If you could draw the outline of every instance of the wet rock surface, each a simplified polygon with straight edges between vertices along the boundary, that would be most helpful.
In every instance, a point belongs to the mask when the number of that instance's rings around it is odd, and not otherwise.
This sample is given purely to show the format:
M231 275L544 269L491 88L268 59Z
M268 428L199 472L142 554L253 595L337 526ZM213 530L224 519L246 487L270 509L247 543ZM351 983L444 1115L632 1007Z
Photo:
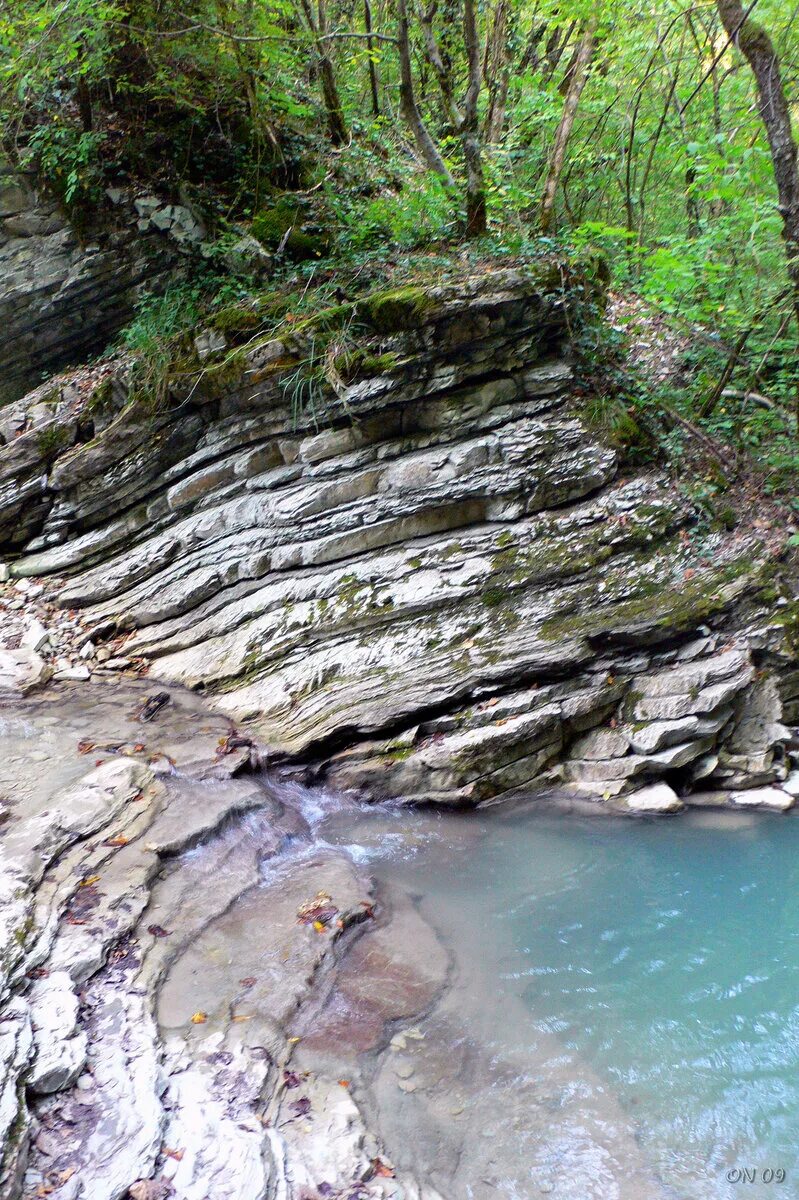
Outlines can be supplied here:
M278 789L228 749L234 730L189 693L144 682L104 683L57 685L0 707L0 782L7 811L3 830L0 911L1 1196L10 1200L38 1195L95 1200L171 1194L198 1200L331 1195L435 1197L410 1177L406 1188L390 1169L375 1171L383 1152L347 1086L326 1075L323 1054L294 1066L306 1010L320 1011L339 965L357 951L376 915L372 884L344 852L313 841L314 800L306 812L290 801L300 795L294 784ZM429 992L416 983L405 1009L424 1004Z

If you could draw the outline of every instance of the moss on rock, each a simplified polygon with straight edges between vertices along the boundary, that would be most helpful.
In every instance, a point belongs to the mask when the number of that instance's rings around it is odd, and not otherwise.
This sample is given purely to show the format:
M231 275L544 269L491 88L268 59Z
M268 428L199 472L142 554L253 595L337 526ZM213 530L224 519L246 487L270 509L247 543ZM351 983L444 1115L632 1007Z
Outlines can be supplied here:
M431 296L421 287L408 286L375 293L361 300L358 305L358 313L379 333L389 333L413 330L422 323L432 304Z
M306 221L306 215L297 199L282 196L270 207L262 210L252 219L251 230L254 237L268 249L274 251L280 250L292 261L301 262L323 257L329 253L331 248L331 238L322 230Z

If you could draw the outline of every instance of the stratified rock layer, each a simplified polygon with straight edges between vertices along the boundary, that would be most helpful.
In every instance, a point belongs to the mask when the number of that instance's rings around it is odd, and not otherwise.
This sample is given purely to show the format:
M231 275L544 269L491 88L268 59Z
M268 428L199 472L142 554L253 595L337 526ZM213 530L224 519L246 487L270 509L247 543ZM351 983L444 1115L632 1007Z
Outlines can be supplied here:
M95 626L95 639L124 628L133 631L124 653L152 661L153 674L214 693L216 706L251 726L277 755L316 761L338 785L367 785L377 794L464 804L489 799L546 777L606 798L659 780L677 788L765 786L784 773L779 691L755 673L784 663L784 637L761 604L752 641L740 617L772 571L774 549L752 534L702 528L669 479L652 472L620 479L616 454L580 418L570 369L571 284L549 266L535 271L496 270L456 284L375 294L228 351L220 334L199 338L203 366L172 378L169 405L157 407L127 397L121 377L103 389L104 416L89 441L80 441L80 417L66 404L53 418L54 428L76 427L69 446L43 456L41 433L25 430L0 453L0 531L16 554L12 575L66 575L61 600ZM356 335L361 378L346 385L335 364Z

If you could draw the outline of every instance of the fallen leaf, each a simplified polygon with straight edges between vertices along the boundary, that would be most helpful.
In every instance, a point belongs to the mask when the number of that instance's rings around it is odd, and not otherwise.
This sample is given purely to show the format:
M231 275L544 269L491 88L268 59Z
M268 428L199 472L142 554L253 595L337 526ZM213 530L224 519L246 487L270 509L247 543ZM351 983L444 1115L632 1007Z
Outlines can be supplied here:
M110 847L121 847L126 845L129 843L129 839L123 835L118 835L114 837L106 839L103 844Z
M232 1022L237 1023L245 1022L253 1019L251 1015L236 1014L231 1017Z
M101 877L99 874L86 877L80 881L79 886L82 887L89 887L95 884L100 881Z
M163 1200L173 1191L169 1182L161 1177L157 1179L135 1181L130 1187L128 1193L130 1200Z
M395 1170L379 1158L374 1158L371 1163L374 1177L392 1178L395 1177Z
M313 926L314 930L318 933L323 933L326 927L323 921L319 920L313 920Z
M175 1149L167 1147L163 1147L163 1154L179 1162L183 1159L185 1151L182 1149Z
M83 755L92 751L95 747L95 743L87 740L82 740L78 742L77 748L79 753Z
M297 1043L302 1039L298 1036L292 1036L287 1039L289 1044L295 1044Z
M207 1020L207 1013L202 1011L198 1011L193 1014L191 1018L191 1022L195 1024L204 1024Z
M250 988L256 984L257 980L255 976L249 976L251 977L246 977L239 980L240 985L245 988Z
M687 568L684 572L683 578L686 580L690 580L696 575L696 571L691 568Z
M161 926L157 924L152 924L147 927L147 932L157 938L164 938L170 936L171 931L166 930Z
M146 744L142 743L135 743L132 750L136 753L140 753L144 752L146 748Z
M339 1085L345 1088L350 1088L350 1081L345 1079L341 1079L337 1081Z
M76 1172L76 1167L69 1167L57 1173L58 1182L62 1184L68 1181Z
M338 913L338 909L331 901L330 895L325 892L320 891L313 900L306 901L297 909L297 921L302 924L313 924L315 928L318 923L325 924Z

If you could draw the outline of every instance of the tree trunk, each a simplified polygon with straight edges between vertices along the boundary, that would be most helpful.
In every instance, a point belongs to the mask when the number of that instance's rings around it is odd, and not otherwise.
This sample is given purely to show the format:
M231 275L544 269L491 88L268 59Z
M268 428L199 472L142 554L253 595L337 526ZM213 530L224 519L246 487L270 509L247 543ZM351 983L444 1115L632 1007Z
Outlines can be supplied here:
M549 158L548 171L541 206L539 226L540 232L546 234L552 225L556 194L564 163L566 151L574 123L580 99L587 77L588 69L593 53L598 22L598 13L589 19L584 29L570 78L562 113Z
M325 0L317 0L317 13L315 14L310 0L301 0L301 7L315 46L319 76L331 143L335 146L344 145L348 140L348 133L331 58L329 52L330 42L327 38L328 30Z
M475 6L475 0L464 0L464 37L468 66L468 81L461 127L464 158L467 179L466 200L467 213L466 222L466 236L471 238L485 235L487 224L485 187L478 127L478 101L481 83L480 58Z
M380 116L379 94L377 72L373 51L373 41L372 37L367 37L368 64L371 98L372 114L376 117ZM373 29L371 4L370 0L364 0L364 23L367 34L371 34Z
M735 41L751 67L757 84L759 112L766 130L777 188L788 272L792 287L794 308L799 322L799 170L797 166L797 146L793 136L790 113L782 81L779 61L770 38L763 28L748 18L739 0L717 0L717 7L724 27L730 39Z
M454 181L423 121L416 102L413 84L408 27L407 0L396 0L398 23L397 39L400 65L400 105L403 116L412 133L419 152L428 167L441 177L448 186L454 186Z
M484 126L486 143L493 144L500 140L504 124L510 73L508 49L509 21L508 6L506 0L499 0L495 11L493 25L485 57L485 74L489 97L489 103Z

